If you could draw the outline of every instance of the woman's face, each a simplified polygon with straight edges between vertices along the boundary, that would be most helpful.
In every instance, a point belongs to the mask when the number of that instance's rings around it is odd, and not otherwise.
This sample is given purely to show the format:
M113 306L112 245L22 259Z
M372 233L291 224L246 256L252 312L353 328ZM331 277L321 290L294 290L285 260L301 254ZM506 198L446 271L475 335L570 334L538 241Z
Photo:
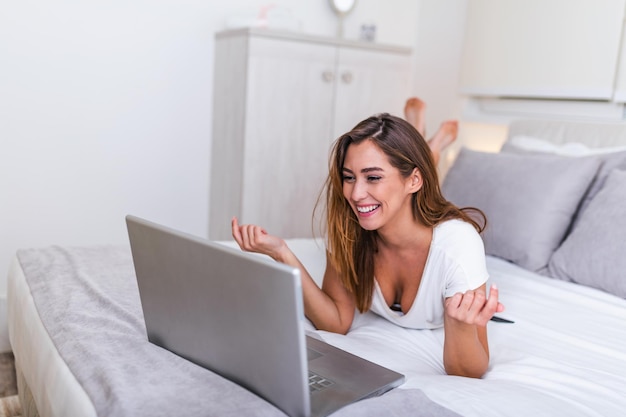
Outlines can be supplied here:
M367 230L378 230L387 225L397 222L407 216L412 218L411 205L411 194L420 188L414 183L420 179L414 175L404 179L399 170L391 165L386 154L371 140L366 140L358 144L350 144L347 150L343 168L343 195L349 203L363 228Z

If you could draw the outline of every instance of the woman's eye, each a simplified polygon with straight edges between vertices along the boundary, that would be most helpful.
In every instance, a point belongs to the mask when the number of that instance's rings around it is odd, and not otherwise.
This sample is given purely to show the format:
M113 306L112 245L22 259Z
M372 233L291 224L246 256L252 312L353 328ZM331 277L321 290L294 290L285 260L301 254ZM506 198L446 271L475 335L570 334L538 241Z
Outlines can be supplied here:
M347 175L343 175L343 181L346 182L352 182L356 179L355 178L354 176Z
M367 179L369 182L375 182L380 180L382 178L379 176L368 176Z

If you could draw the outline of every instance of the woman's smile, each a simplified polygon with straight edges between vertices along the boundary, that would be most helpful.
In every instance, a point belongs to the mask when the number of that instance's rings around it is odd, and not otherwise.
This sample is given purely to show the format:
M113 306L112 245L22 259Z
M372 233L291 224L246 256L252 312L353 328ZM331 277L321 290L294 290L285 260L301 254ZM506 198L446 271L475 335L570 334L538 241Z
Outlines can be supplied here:
M380 207L380 204L373 204L371 205L358 205L356 206L358 215L366 217L373 215L376 210Z

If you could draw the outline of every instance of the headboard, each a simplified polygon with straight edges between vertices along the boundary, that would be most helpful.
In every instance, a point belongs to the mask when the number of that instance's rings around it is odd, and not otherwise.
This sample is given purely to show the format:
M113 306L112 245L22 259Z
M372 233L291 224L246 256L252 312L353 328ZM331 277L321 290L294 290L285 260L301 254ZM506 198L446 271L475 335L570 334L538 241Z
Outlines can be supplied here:
M550 120L517 120L511 122L506 140L503 149L507 146L507 142L518 136L523 136L536 138L545 140L557 145L572 142L580 143L590 148L626 147L626 122L588 122L572 121Z

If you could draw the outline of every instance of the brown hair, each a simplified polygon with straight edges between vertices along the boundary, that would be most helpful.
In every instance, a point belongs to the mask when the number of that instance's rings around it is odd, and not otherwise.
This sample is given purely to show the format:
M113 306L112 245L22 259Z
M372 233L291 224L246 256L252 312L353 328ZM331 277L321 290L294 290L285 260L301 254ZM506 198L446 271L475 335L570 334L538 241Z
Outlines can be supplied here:
M361 229L357 218L343 194L343 167L348 147L370 139L388 156L390 164L399 170L402 176L406 178L417 168L422 177L422 188L412 196L412 210L414 219L424 225L432 227L448 219L460 219L473 225L480 234L487 223L483 212L474 208L459 208L449 202L442 196L436 168L431 151L426 141L414 127L403 119L384 113L367 118L359 123L350 131L339 137L334 143L329 160L329 174L325 184L326 198L326 222L328 251L331 263L338 273L344 286L354 295L357 308L362 312L366 311L370 308L374 286L374 255L377 250L377 232ZM468 215L466 211L473 211L482 218L482 225Z

